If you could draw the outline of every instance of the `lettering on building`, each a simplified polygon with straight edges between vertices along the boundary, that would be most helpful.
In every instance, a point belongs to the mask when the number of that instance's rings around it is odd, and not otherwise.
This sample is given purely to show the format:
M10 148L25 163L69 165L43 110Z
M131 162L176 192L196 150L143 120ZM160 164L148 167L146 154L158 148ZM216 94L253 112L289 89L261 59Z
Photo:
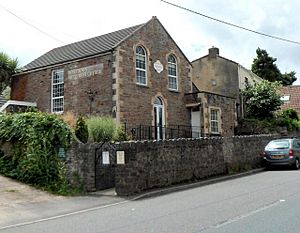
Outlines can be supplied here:
M90 66L82 67L83 68L73 69L68 71L68 77L70 80L74 80L82 78L85 78L101 74L103 69L103 64L101 63L102 64L98 64Z

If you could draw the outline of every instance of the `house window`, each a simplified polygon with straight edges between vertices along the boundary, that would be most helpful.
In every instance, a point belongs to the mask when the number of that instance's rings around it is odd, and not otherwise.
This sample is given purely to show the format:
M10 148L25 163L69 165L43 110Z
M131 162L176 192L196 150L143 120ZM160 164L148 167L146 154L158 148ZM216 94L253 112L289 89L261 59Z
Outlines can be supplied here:
M168 75L169 89L172 90L178 90L178 86L177 69L177 65L176 58L172 55L171 54L168 58Z
M64 71L62 70L56 70L52 72L52 94L51 107L51 111L54 113L63 113L64 109Z
M220 132L220 110L218 109L211 108L210 111L210 123L211 133L215 134L219 134Z
M285 95L280 98L284 103L286 103L290 101L290 95Z
M143 85L147 85L147 73L146 69L147 65L147 55L144 48L141 46L137 46L136 49L136 72L137 84Z

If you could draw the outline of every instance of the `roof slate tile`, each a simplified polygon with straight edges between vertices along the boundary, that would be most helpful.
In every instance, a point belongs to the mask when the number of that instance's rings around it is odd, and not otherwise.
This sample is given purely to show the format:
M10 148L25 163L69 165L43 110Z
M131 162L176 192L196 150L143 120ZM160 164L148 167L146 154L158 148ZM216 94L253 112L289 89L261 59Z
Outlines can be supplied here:
M144 24L138 25L123 29L103 35L88 39L77 42L60 47L53 49L34 60L25 66L23 71L27 71L49 66L86 57L92 56L98 54L104 53L115 48L122 41L132 34Z

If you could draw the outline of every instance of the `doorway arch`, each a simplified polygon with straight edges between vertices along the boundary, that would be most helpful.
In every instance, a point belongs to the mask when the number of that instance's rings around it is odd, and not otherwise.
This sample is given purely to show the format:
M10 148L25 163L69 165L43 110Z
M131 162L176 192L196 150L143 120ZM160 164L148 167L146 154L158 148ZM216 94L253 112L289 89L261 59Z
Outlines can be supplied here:
M161 97L156 97L154 101L154 123L155 139L160 140L165 139L165 108L164 103Z

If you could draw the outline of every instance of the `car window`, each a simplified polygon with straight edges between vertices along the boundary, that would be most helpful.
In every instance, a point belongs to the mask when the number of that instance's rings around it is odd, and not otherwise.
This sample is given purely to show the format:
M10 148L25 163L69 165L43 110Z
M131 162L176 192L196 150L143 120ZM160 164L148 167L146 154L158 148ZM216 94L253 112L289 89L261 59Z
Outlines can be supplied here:
M290 145L290 144L288 140L277 140L269 142L267 146L266 145L266 149L288 149Z
M295 140L293 144L293 147L296 148L300 148L300 140Z
M294 140L293 143L293 148L298 148L298 145L296 140Z

